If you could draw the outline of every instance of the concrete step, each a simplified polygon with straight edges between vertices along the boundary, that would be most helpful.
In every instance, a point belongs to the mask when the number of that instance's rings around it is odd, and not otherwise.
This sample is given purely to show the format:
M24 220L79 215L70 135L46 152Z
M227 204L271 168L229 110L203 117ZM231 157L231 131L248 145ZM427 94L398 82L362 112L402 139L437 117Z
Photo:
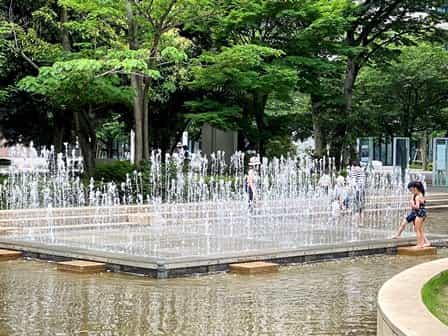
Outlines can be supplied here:
M22 256L22 252L19 251L9 250L0 249L0 261L5 261L14 260L19 258Z
M7 225L14 225L18 226L23 225L31 225L31 226L47 224L51 218L51 223L56 226L62 225L66 225L82 223L87 222L100 222L106 218L110 221L110 220L117 221L125 221L128 219L128 215L124 214L96 214L94 215L81 215L75 216L71 215L63 216L39 217L37 218L22 218L18 217L13 219L0 219L0 227Z
M423 256L436 255L438 250L434 247L429 247L421 248L414 246L410 246L412 247L401 247L397 248L397 253L398 255L407 256L415 256L415 257L419 256Z
M246 263L241 263L228 265L231 273L242 274L252 274L269 273L273 273L278 272L279 266L278 264L266 262L250 262Z
M58 231L61 230L76 230L81 229L85 230L92 229L98 229L99 227L106 228L113 228L117 227L124 228L128 226L140 226L143 224L131 222L117 222L115 223L103 223L97 224L89 223L83 224L65 225L61 225L53 227L47 225L24 227L26 228L20 227L7 227L0 229L0 235L3 229L4 234L12 234L24 232L26 233L33 232L37 232L42 231L47 232L50 230Z
M95 273L104 272L106 269L106 264L96 262L80 260L70 260L72 261L61 262L57 263L57 269L63 271L73 272L78 273Z

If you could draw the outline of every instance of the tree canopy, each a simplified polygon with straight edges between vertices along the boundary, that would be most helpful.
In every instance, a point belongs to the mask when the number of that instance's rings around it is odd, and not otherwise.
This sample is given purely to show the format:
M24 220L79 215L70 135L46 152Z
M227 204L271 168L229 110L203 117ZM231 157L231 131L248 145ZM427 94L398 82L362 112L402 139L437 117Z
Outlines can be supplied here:
M135 129L137 162L148 158L150 148L160 148L164 151L172 150L184 130L199 131L204 123L223 130L239 131L239 149L253 149L269 155L288 153L292 140L313 135L316 142L316 156L324 155L327 149L343 163L351 153L357 136L407 135L443 130L447 128L446 83L447 64L446 35L441 24L448 19L439 8L444 1L396 1L306 0L302 1L240 0L219 1L197 0L2 0L0 5L0 124L8 140L32 139L41 144L53 143L60 148L63 142L78 138L93 173L98 137L110 144L111 135Z

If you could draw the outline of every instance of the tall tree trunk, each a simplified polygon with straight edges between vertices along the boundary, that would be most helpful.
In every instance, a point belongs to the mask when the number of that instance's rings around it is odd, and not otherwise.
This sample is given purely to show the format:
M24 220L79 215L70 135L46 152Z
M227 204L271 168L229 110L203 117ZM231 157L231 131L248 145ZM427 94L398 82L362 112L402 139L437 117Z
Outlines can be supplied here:
M96 157L97 143L93 117L91 111L93 107L89 106L89 111L73 111L74 120L74 124L75 134L78 139L83 157L84 161L85 170L89 176L93 176L95 171L95 161Z
M427 170L428 164L427 150L428 148L428 132L429 131L425 130L423 132L421 144L421 149L420 147L422 158L422 168L424 171Z
M322 105L322 102L317 100L319 99L313 95L311 95L312 112L313 132L313 136L315 144L315 156L320 157L322 157L324 153L323 142L323 137L320 116L320 109Z
M94 116L92 112L92 107L93 106L89 105L88 111L80 111L79 115L80 135L80 144L83 151L84 161L86 166L86 170L89 176L93 176L95 172L95 162L97 150L97 145L96 132L94 122Z
M149 131L149 103L147 97L146 90L143 94L146 96L142 97L143 101L143 119L142 124L143 128L142 132L143 140L143 151L142 155L144 160L149 160L149 148L150 144Z
M79 136L79 141L80 145L83 155L85 170L90 178L91 177L95 174L95 162L97 145L96 144L96 139L93 138L83 133L82 132Z
M131 85L134 91L133 105L134 119L135 141L135 156L134 156L136 165L139 165L143 158L143 121L144 111L143 113L144 105L144 99L142 99L142 86L143 88L142 78L136 75L131 75Z
M107 158L108 159L112 159L113 157L114 148L114 144L113 140L110 140L106 142Z
M65 128L63 127L57 126L55 125L53 132L53 144L55 147L56 152L60 153L63 149L63 141L65 133Z
M354 145L348 137L349 121L353 115L353 91L358 74L360 69L357 63L355 58L349 57L347 61L347 65L345 78L344 85L344 99L343 114L340 119L336 131L336 138L337 149L340 155L340 165L342 166L348 163L348 161L350 158L351 147Z
M269 137L266 133L267 125L265 117L265 109L268 96L263 94L256 92L254 94L254 105L255 119L258 131L259 136L258 143L258 150L262 157L265 153L265 146Z
M143 87L144 86L143 79L139 76L135 75L131 75L131 86L134 92L133 103L134 128L135 134L135 147L134 145L135 154L134 158L137 165L139 165L143 158L143 145L144 141L143 137L144 113L144 99L142 99ZM132 50L136 50L139 48L139 44L137 34L138 27L134 17L133 8L133 2L130 0L127 3L127 12L128 34L128 38L129 48Z
M143 147L143 154L142 152L143 159L148 160L149 158L150 139L150 135L149 102L148 96L149 90L152 84L152 78L148 78L144 81L143 92L143 108L142 125ZM149 62L150 67L156 67L157 62L156 57L157 55L161 37L161 34L157 27L155 27L156 30L154 35L152 44L151 49L149 55Z
M71 128L70 122L67 116L69 111L65 111L54 111L53 116L54 127L53 130L53 144L55 147L56 152L62 152L64 148L63 147L64 138L66 130L70 133ZM61 5L60 10L60 37L62 46L64 51L69 52L71 51L71 44L68 32L64 24L68 22L68 15L67 8ZM67 126L67 120L69 125Z
M66 51L71 51L71 44L68 32L66 28L65 27L65 23L69 22L68 21L68 15L67 8L63 6L61 8L61 16L60 20L61 26L61 40L63 48Z
M67 110L63 111L55 110L53 113L53 137L52 142L55 147L55 151L59 153L63 151L63 145L66 134L66 132L70 133L72 127L71 123L73 118ZM70 136L70 134L67 135Z

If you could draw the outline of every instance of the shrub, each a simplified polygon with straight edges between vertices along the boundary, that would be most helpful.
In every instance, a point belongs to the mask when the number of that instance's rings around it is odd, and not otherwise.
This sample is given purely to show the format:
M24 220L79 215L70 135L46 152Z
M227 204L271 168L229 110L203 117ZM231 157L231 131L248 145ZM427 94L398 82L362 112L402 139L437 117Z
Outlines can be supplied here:
M0 159L0 166L9 166L11 165L11 161L9 159L5 159L4 158Z
M269 158L284 156L288 156L288 154L294 154L296 150L291 140L291 137L287 136L278 136L270 139L268 141L265 148L265 155Z
M110 161L108 162L102 162L97 164L94 177L95 181L99 181L103 180L106 182L110 182L121 183L126 181L126 174L132 174L136 167L127 161Z

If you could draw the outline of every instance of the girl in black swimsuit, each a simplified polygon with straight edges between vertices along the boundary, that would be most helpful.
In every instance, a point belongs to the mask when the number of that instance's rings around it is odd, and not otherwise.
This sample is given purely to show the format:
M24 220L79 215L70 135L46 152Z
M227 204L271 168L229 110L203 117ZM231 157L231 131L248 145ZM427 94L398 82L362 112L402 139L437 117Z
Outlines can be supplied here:
M418 181L408 183L408 187L409 191L413 194L411 201L411 211L405 218L401 224L396 235L392 238L398 239L408 223L413 223L416 232L417 238L417 246L424 247L431 246L425 235L423 231L423 225L426 219L427 215L425 204L425 197L424 199L425 192L424 187L422 183Z
M412 208L415 213L416 217L414 222L417 239L417 247L422 248L430 246L430 242L427 239L424 232L424 224L427 217L427 213L425 205L426 201L425 196L425 190L423 184L419 181L415 182L413 186L414 200L414 204Z

